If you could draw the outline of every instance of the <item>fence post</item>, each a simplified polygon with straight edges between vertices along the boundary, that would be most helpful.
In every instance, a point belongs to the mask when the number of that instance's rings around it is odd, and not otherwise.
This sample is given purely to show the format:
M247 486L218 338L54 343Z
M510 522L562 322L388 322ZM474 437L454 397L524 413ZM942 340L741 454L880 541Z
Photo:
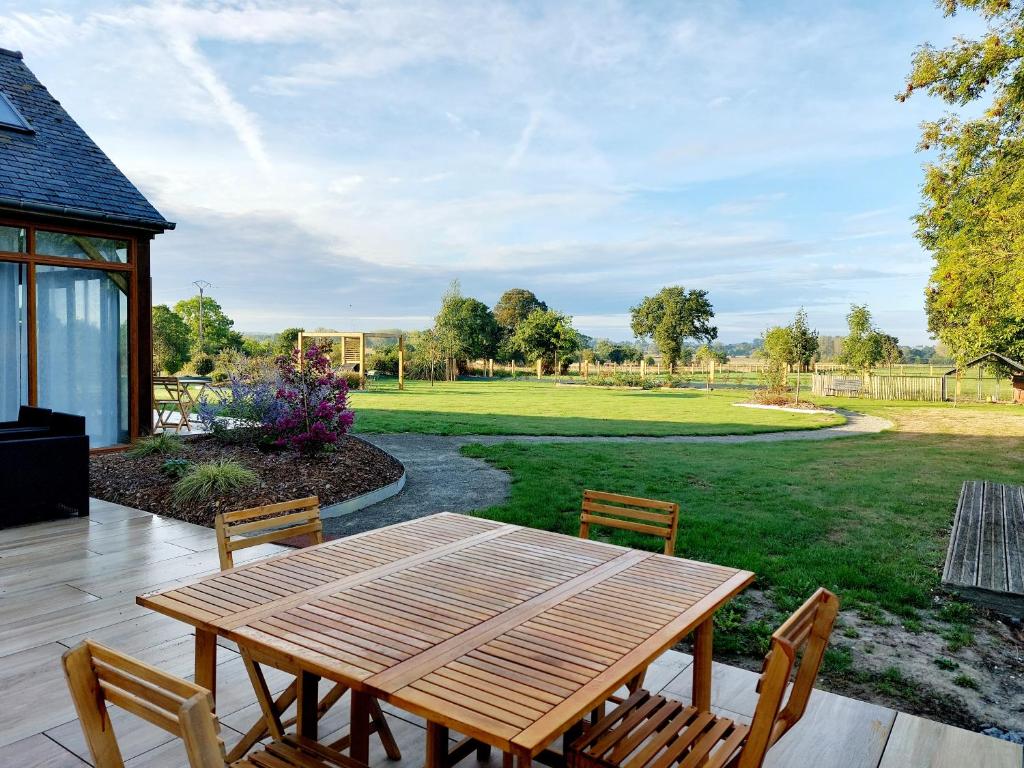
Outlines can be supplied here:
M540 380L542 379L542 361L539 357L536 362L537 374L537 379Z

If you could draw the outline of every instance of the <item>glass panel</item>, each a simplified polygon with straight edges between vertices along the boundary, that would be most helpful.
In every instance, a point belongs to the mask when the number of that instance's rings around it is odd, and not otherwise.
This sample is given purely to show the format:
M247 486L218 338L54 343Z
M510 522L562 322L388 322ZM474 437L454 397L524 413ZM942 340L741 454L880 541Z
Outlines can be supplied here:
M128 263L128 241L98 238L81 235L36 230L35 252L40 255L123 263Z
M0 124L10 127L31 131L29 124L16 109L5 93L0 93Z
M19 406L27 403L27 367L28 363L25 288L25 266L17 263L0 263L0 421L12 421L17 418Z
M24 228L11 227L7 226L0 226L0 251L13 252L22 253L26 251L26 232Z
M80 269L39 265L36 269L36 302L38 401L40 406L85 416L91 447L96 448L128 442L128 275L89 269Z

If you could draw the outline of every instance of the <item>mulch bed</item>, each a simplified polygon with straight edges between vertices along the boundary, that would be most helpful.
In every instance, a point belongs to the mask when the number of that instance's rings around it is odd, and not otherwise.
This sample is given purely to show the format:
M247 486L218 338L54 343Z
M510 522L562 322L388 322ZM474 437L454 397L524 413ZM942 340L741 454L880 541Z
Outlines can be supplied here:
M212 527L217 513L247 508L316 495L323 506L361 495L397 481L404 471L401 463L389 454L357 438L345 435L334 450L314 458L303 457L292 451L266 453L250 446L224 444L207 435L182 438L183 451L173 456L197 463L228 459L236 461L257 474L259 481L255 486L181 506L170 496L175 480L160 472L166 456L156 455L134 458L122 453L98 454L90 458L90 495L100 499L206 526Z

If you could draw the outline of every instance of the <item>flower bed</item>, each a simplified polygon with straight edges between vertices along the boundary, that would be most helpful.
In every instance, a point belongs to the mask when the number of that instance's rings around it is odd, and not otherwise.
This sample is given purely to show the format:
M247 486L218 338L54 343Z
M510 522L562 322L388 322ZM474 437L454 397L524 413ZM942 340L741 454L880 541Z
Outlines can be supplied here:
M359 439L347 435L338 438L332 450L310 458L291 451L265 451L254 445L225 443L207 434L180 439L180 449L171 456L159 453L135 457L126 453L97 454L90 458L90 496L202 525L212 526L217 513L317 495L324 506L358 496L397 481L404 471L401 463L389 454ZM178 501L173 492L179 478L163 469L168 461L183 461L197 465L223 461L235 461L256 475L254 482L241 489L218 493L196 501Z

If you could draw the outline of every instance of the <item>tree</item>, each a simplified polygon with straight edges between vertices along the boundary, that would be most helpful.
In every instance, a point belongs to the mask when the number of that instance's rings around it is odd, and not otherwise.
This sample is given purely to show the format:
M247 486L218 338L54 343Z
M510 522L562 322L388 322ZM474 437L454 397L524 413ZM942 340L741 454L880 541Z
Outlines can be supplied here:
M863 371L871 370L881 359L881 336L873 327L870 311L864 305L851 305L851 309L847 317L849 333L844 339L841 352L837 357L838 362L851 368Z
M918 240L933 255L934 265L925 293L929 330L948 346L957 362L992 349L1018 360L1024 355L1024 275L1024 82L1024 0L942 0L939 4L948 17L959 10L977 11L989 27L979 39L956 38L951 46L939 49L925 43L915 54L905 90L896 97L902 101L921 90L955 107L964 107L987 97L991 99L984 111L973 108L968 118L952 114L923 125L919 150L937 150L937 160L926 165L921 208L916 218Z
M797 346L792 326L775 326L765 331L762 352L767 361L766 377L769 391L773 393L780 393L785 391L789 366L797 363L799 359Z
M457 374L459 360L484 359L493 357L497 351L500 337L500 330L489 308L480 301L462 295L457 281L453 281L443 296L441 307L435 319L435 332L446 358L448 378L453 381Z
M805 310L801 307L797 312L793 322L789 327L796 356L797 371L796 376L796 402L799 402L801 382L801 372L809 366L817 354L819 349L818 335L817 331L812 331L808 324Z
M645 297L641 303L631 309L632 317L631 325L634 335L642 339L651 336L670 369L681 359L686 338L710 342L717 338L717 328L710 325L714 312L705 290L688 290L681 286L668 286L653 296Z
M710 390L712 364L724 364L728 361L728 357L724 349L720 347L711 345L710 343L703 343L694 353L694 359L704 367L706 375L706 388Z
M879 333L879 361L887 365L890 375L892 374L892 367L897 364L903 362L904 358L904 353L896 337L883 333Z
M286 328L279 333L276 338L274 344L274 350L277 355L292 355L298 346L298 337L300 333L304 332L304 328Z
M182 318L189 328L192 349L199 355L214 355L226 349L241 350L243 341L242 335L233 329L234 323L223 311L219 303L209 296L204 296L202 302L202 314L203 338L202 349L199 348L200 304L200 296L196 296L177 302L173 309Z
M153 307L152 314L154 370L158 372L163 371L170 375L177 373L188 361L191 346L189 328L183 319L166 305L161 304Z
M559 373L567 357L579 351L582 347L581 335L573 328L571 318L557 311L536 309L518 326L512 340L513 347L528 360L543 360L544 367Z
M532 291L520 288L512 288L503 293L494 307L493 314L496 321L505 336L511 336L519 324L524 320L536 309L547 310L547 305L538 299Z

